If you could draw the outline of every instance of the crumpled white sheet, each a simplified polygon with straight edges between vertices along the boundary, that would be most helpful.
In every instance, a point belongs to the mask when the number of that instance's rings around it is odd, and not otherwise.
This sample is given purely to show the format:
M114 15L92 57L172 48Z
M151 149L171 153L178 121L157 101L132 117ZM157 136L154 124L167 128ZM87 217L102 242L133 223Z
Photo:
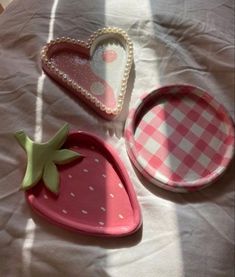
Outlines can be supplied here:
M148 183L137 175L128 158L122 133L129 106L133 105L140 95L162 85L176 83L189 83L207 90L228 109L229 113L234 117L234 50L233 1L219 0L210 1L198 0L178 0L170 1L158 0L82 1L15 0L0 17L0 221L0 275L5 277L34 276L123 277L170 277L226 277L234 275L234 177L232 166L214 185L196 193L182 195L164 191ZM15 131L23 129L32 137L38 140L47 140L66 120L72 128L91 131L105 139L116 148L127 167L140 202L143 215L143 227L141 231L132 236L119 239L94 238L72 233L53 226L33 214L25 202L23 193L18 188L24 173L25 155L13 137ZM111 122L101 119L73 98L41 72L39 56L41 47L52 37L67 36L85 39L95 30L105 26L117 26L126 30L134 43L135 70L131 80L130 100L120 118Z

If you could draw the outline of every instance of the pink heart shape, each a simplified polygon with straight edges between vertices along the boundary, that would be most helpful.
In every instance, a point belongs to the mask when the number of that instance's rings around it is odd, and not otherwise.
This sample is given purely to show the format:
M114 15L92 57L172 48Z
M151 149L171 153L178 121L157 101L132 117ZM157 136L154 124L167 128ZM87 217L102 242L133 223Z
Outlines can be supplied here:
M125 31L117 28L103 28L91 35L87 42L82 41L69 38L59 38L43 47L41 56L42 66L46 73L59 83L68 89L85 102L103 117L107 119L112 119L119 115L122 109L126 92L127 84L133 60L133 46L131 41Z

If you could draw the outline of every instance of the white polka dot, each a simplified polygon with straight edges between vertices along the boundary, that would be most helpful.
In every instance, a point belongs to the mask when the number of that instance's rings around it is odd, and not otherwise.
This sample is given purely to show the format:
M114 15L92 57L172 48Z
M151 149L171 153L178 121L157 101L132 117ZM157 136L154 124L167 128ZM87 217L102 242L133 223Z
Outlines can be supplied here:
M69 213L67 211L67 210L64 209L61 211L65 214Z
M106 211L105 207L101 206L100 208L104 213Z
M103 226L104 224L104 222L100 221L99 224Z
M90 87L91 92L95 95L100 95L104 94L105 90L105 89L104 85L100 82L93 82Z
M102 174L103 177L106 178L106 174Z
M69 194L73 197L75 197L75 194L72 192Z
M94 187L90 186L89 185L89 190L94 191Z
M114 195L111 193L109 194L111 198L114 198Z
M71 173L70 175L69 173L68 178L70 178L71 180L72 176Z
M99 163L99 159L95 158L94 161L97 163Z
M75 60L74 58L75 63L83 65L87 63L87 60L83 58L76 56L75 55Z
M46 199L48 199L48 196L45 194L42 196Z
M121 188L123 188L123 184L121 183L120 183L117 185Z
M81 210L81 211L83 214L87 214L89 213L85 210Z
M122 214L120 214L117 216L121 219L123 219L124 218Z
M82 169L84 170L82 171L87 173L88 171L88 169Z

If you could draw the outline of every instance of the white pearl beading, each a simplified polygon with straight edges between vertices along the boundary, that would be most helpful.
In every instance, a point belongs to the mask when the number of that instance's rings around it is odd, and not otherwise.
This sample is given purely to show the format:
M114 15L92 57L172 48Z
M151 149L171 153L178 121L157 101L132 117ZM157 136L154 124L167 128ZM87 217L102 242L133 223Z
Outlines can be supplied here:
M108 116L116 116L120 113L122 109L127 87L127 84L133 61L133 44L125 31L119 28L113 27L107 27L105 28L99 29L90 36L87 42L81 40L77 40L73 38L67 37L56 38L48 43L42 48L41 55L41 59L44 66L45 66L55 75L61 79L71 88L75 91L81 94L85 99L93 104ZM48 56L48 52L50 47L62 43L71 43L75 45L79 45L89 50L91 56L91 47L95 45L95 39L104 35L110 35L119 38L125 49L127 53L126 65L125 65L123 77L122 79L120 92L117 98L117 104L116 108L112 109L109 108L101 102L94 96L88 91L80 86L63 72L57 68L55 66Z

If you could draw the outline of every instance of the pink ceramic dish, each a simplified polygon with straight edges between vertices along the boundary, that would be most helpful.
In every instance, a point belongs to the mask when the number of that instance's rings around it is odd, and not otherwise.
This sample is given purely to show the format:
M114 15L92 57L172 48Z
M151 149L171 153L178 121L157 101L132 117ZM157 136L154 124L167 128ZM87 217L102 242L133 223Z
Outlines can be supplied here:
M100 115L107 119L112 119L118 116L122 110L126 92L128 80L132 65L133 59L133 45L126 32L118 28L112 27L100 29L90 36L87 42L70 38L63 37L52 41L43 47L41 55L42 66L45 72L56 81L73 93L87 104Z
M85 132L76 132L69 134L66 143L62 146L82 154L84 158L66 165L62 165L58 166L60 177L60 187L58 196L52 193L41 183L25 192L26 198L31 207L40 215L51 222L64 228L90 235L98 236L117 237L130 235L138 230L142 223L141 213L135 192L126 170L116 152L106 143L97 137Z
M232 158L234 153L234 127L231 119L222 105L206 92L201 89L188 85L173 85L160 88L139 100L135 107L131 110L126 123L125 134L127 148L129 156L134 164L138 169L150 182L168 190L179 192L189 192L201 189L215 181L220 176L224 173Z

